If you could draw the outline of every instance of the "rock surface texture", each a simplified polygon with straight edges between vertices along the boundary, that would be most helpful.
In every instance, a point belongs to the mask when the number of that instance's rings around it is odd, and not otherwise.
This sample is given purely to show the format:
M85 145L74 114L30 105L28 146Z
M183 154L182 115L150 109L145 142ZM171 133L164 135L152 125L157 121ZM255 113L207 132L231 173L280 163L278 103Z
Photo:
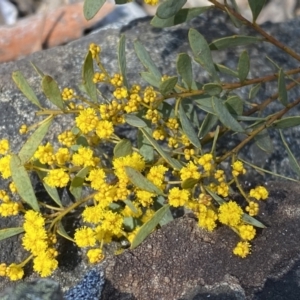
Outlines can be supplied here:
M266 299L298 299L300 292L299 286L300 278L300 213L298 196L300 192L299 184L279 183L270 185L270 199L264 202L259 218L268 228L259 233L253 244L253 254L244 260L233 256L232 249L237 241L235 234L223 227L212 233L208 233L198 228L195 220L187 217L177 220L154 233L137 249L115 257L109 256L103 264L106 281L101 300L115 299L128 300L158 299L164 300L237 299L261 300ZM13 151L18 151L25 138L19 136L18 131L21 124L26 123L31 124L35 121L34 108L17 89L10 78L13 71L19 70L23 73L43 104L49 106L41 92L39 76L31 69L30 60L34 63L45 73L55 78L62 88L68 86L79 92L76 86L80 81L81 68L89 43L94 42L100 44L102 49L101 55L103 63L111 73L118 70L116 51L118 40L122 32L126 35L128 77L131 83L140 82L138 73L144 70L134 54L133 41L138 37L149 52L163 74L173 75L176 71L175 61L178 53L190 51L187 39L188 28L193 27L200 31L209 42L216 38L237 34L238 30L232 26L229 19L222 14L213 10L187 24L164 30L153 28L149 25L149 19L138 20L125 27L100 31L68 45L36 53L23 60L0 65L0 136L11 141ZM60 283L63 293L82 279L89 268L76 247L66 242L61 244L60 268L50 278ZM247 48L251 59L251 71L249 77L253 78L276 72L276 68L265 58L266 54L286 70L295 68L299 63L268 43L251 45ZM292 175L284 149L276 132L270 131L275 150L272 155L264 156L252 145L246 148L243 157L259 165L285 175ZM289 22L275 25L266 23L263 28L268 32L296 51L300 53L300 19L295 19ZM25 253L20 246L21 236L0 242L0 262L8 263L21 261ZM235 69L241 49L231 49L213 54L215 61ZM300 133L298 128L283 131L285 136L293 152L299 160ZM72 126L70 118L58 118L47 136L47 140L55 140L55 136L63 130ZM260 102L277 91L276 83L263 85L255 101ZM20 224L20 219L16 217L11 219L0 219L0 228L12 227ZM198 82L207 82L207 74L195 65L195 75ZM14 287L16 283L9 283L6 279L0 278L0 292L9 285ZM39 277L27 268L25 281L30 281ZM268 179L256 174L247 180L262 182ZM300 97L299 89L291 92L290 97L294 100ZM228 147L232 147L240 137L225 142ZM268 114L281 104L277 102L267 110ZM239 94L247 99L248 89L243 89ZM240 33L245 35L254 33L246 29L241 29ZM132 136L133 134L124 130L124 135ZM39 183L35 182L36 189L39 190ZM63 194L64 201L68 201L67 196ZM1 181L1 188L7 187Z

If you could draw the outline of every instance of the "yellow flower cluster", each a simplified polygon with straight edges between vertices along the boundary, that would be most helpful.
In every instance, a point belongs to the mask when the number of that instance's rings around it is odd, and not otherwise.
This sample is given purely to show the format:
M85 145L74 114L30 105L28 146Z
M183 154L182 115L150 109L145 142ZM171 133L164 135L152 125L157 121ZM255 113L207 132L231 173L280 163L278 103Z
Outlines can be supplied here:
M249 195L257 200L264 200L268 198L268 192L265 187L261 186L257 186L255 189L251 189Z
M7 139L4 139L0 140L0 153L1 155L5 155L9 150L9 141Z
M70 100L74 97L74 93L75 94L73 89L69 88L64 88L61 94L63 100L66 101Z

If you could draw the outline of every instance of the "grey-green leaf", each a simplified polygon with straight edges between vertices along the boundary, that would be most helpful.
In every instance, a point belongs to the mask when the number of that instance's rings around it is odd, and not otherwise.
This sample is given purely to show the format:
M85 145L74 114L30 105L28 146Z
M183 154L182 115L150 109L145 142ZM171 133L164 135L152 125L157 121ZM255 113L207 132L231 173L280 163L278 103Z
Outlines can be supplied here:
M261 87L261 83L257 84L251 87L249 94L249 98L250 100L256 97L257 94Z
M203 138L206 134L210 132L212 128L216 125L218 121L218 117L216 115L208 113L204 119L202 123L198 134L199 138Z
M160 78L156 77L152 73L146 72L141 72L140 74L143 79L148 83L153 86L159 88L161 82Z
M64 109L64 105L60 90L57 83L51 76L47 75L45 75L42 80L42 88L44 93L49 100L55 105L62 110Z
M138 144L139 152L144 158L147 163L153 162L154 158L154 149L150 142L147 139L143 134L141 131L139 131L137 140ZM150 136L152 132L151 128L147 127L145 127L144 130L147 131Z
M292 127L299 126L300 124L300 116L291 116L293 117L288 117L275 121L272 126L278 129L284 129Z
M160 72L153 61L149 54L146 50L144 46L139 42L141 41L136 40L134 43L134 45L135 51L139 59L144 66L148 71L154 75L154 77L160 80L161 78L162 77Z
M157 9L156 14L159 18L164 19L166 19L172 17L177 14L187 1L188 0L167 0L162 3L161 3Z
M40 211L39 205L28 174L27 171L21 162L21 161L18 156L13 154L11 157L10 166L12 178L16 186L18 193L22 199L36 211Z
M191 59L189 55L185 53L182 53L178 55L177 60L177 71L179 75L180 75L182 79L187 85L189 89L191 89L193 82L193 75Z
M84 182L86 177L90 170L90 167L86 167L82 169L81 169L72 180L70 188L70 191L76 200L80 199L81 197L83 185Z
M259 148L268 153L272 153L274 149L272 141L269 135L267 130L263 130L258 134L254 137L256 143Z
M238 77L238 73L235 71L223 65L219 64L215 64L215 67L217 71L223 73L234 77Z
M262 9L265 4L266 0L248 0L249 5L252 12L253 18L253 22L255 22Z
M44 72L43 74L42 70L40 70L31 60L30 63L39 76L42 78L44 77Z
M24 232L24 228L22 227L15 227L13 228L8 228L0 229L0 241L4 240L8 238L19 234L23 232Z
M209 45L210 50L222 50L231 47L244 46L257 42L262 41L262 38L255 37L249 36L234 35L232 36L226 37L215 40L211 43Z
M82 74L83 84L87 93L93 102L97 102L98 101L97 96L97 89L95 84L93 81L94 73L93 60L91 52L89 51L85 58L82 69Z
M250 216L249 215L244 213L242 216L242 220L246 223L254 226L260 228L266 228L266 226L262 223L256 219Z
M209 189L207 188L204 189L211 195L214 200L216 200L219 205L221 205L225 203L226 203L226 201L216 194Z
M118 142L114 148L113 153L114 151L114 156L115 158L124 157L128 155L132 154L132 145L129 139L123 139L119 142Z
M131 114L126 114L124 117L126 122L130 125L135 127L140 128L147 127L147 124L140 118L135 115Z
M58 224L57 233L66 239L69 240L74 243L75 242L66 231L64 227L60 221Z
M128 85L126 71L126 52L125 47L126 43L125 36L126 35L122 34L118 45L118 56L119 68L121 73L123 77L123 83L126 88L128 88Z
M163 95L166 95L172 92L176 85L178 80L178 77L175 76L173 77L168 78L160 83L159 90Z
M42 107L39 101L31 87L29 85L27 81L24 77L22 73L20 71L16 71L12 73L12 78L16 85L19 89L29 101L36 105L40 108Z
M238 69L237 67L238 72L238 76L241 82L245 81L248 75L250 68L250 61L249 56L246 50L242 52L239 58L238 65Z
M243 112L243 101L239 96L235 95L228 97L226 101L225 100L225 104L227 108L231 115L241 116Z
M193 178L189 178L185 180L181 183L181 187L184 189L190 189L194 187L196 183L197 184L200 181L198 180Z
M196 63L197 62L209 73L213 80L213 81L220 82L217 72L216 72L210 49L207 42L203 36L204 35L200 34L196 29L191 28L188 33L189 43L193 52Z
M36 130L27 140L21 149L18 155L23 165L26 162L30 159L31 159L37 149L41 143L47 132L52 122L52 118L49 118L49 119L42 123Z
M188 118L183 108L182 104L180 104L179 107L179 114L180 120L182 127L182 129L185 134L189 139L190 141L196 148L201 149L201 145L196 132L192 124Z
M224 126L236 132L244 132L244 130L241 125L237 122L235 118L231 115L226 107L220 99L216 97L213 97L212 101L213 105L213 107L217 116L218 116L220 121L222 122Z
M135 248L143 242L156 227L162 219L167 211L169 210L169 204L165 205L154 214L151 219L141 226L132 242L131 247L129 248L133 249Z
M83 9L84 16L86 20L89 20L93 18L101 8L104 4L106 0L84 0L84 4Z
M186 8L182 9L174 16L166 19L162 19L156 16L153 17L150 24L155 27L162 28L174 26L188 21L207 11L209 9L213 7L211 6L205 6L207 7L190 8Z
M279 72L278 83L278 93L280 102L285 106L287 106L288 102L288 97L285 82L285 77L284 73L282 69L281 68Z
M205 92L211 96L219 95L222 91L223 90L221 85L220 84L212 83L206 83L208 84L204 84L203 89Z
M127 166L125 166L125 171L130 181L137 187L142 190L149 191L147 192L153 193L159 195L163 195L163 190L162 192L159 188L146 178L138 171L131 167Z

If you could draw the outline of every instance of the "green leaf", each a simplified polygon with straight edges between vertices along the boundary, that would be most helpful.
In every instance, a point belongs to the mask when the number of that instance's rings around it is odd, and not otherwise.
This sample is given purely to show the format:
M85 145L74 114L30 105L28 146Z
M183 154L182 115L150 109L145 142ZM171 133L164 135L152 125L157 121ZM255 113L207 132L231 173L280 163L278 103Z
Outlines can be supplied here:
M39 76L42 78L44 77L44 74L31 60L30 63Z
M141 41L136 40L134 43L134 45L135 51L139 59L144 66L156 79L160 81L160 80L162 76L160 72L151 58L149 54L146 50L144 46L139 42Z
M185 180L181 183L181 187L184 189L191 189L200 181L198 180L193 178L189 178Z
M144 158L147 163L153 162L154 158L154 149L153 147L146 138L141 131L138 131L138 141L137 139L138 144L139 152ZM144 130L148 131L149 135L153 134L151 128L147 127L145 127Z
M158 143L153 139L151 135L146 129L147 128L142 128L140 129L144 135L147 139L161 156L165 161L171 165L174 169L179 170L183 167L182 166L180 162L175 159L174 159L160 147Z
M74 239L71 238L70 235L69 236L61 222L58 223L57 233L66 239L69 240L74 243L75 242Z
M246 223L254 226L260 228L266 228L266 226L262 223L256 219L250 216L249 215L244 213L242 216L242 220Z
M125 36L126 35L122 34L118 45L118 56L119 68L121 73L123 77L123 82L124 86L128 89L128 85L126 71L126 55L125 44L126 46Z
M212 83L206 83L208 84L204 84L203 88L202 88L205 92L211 96L219 95L222 91L223 90L221 85L220 84Z
M134 218L130 216L131 217L124 217L123 220L123 224L124 228L126 231L130 231L134 230L134 229L136 226L136 219L134 219Z
M147 72L141 72L140 75L146 82L155 87L159 88L161 81L162 80L151 73Z
M97 89L95 84L93 81L94 73L93 60L91 52L89 51L85 58L82 69L82 72L83 84L87 93L93 102L97 102L98 101L97 96Z
M131 167L127 166L125 166L125 171L130 181L137 187L142 190L149 191L147 192L153 193L159 195L163 195L163 191L155 185L149 180L143 176L140 172Z
M186 0L167 0L162 3L161 3L157 9L156 13L157 17L163 19L167 19L176 15L185 4L188 1Z
M193 145L197 148L201 149L201 145L197 135L194 128L192 124L188 118L183 108L182 104L180 104L179 107L179 114L180 120L182 127L182 129L185 134Z
M204 188L212 197L215 201L217 201L218 204L221 205L225 203L226 203L226 201L216 194L207 188L205 186Z
M256 96L258 92L261 87L261 83L260 83L258 84L257 84L251 87L249 94L249 98L250 100L256 97Z
M174 220L174 218L170 209L170 207L166 212L162 219L160 220L159 225L162 226L163 226ZM157 211L162 207L165 205L165 198L162 196L158 196L154 203L154 210Z
M14 228L8 228L0 229L0 241L4 240L8 238L19 234L23 232L24 232L24 228L22 227L16 227Z
M214 132L213 143L212 142L211 153L212 153L214 158L216 157L216 146L219 136L220 126L217 126Z
M85 19L88 20L92 19L98 12L104 4L106 0L84 0L83 12L84 14Z
M64 105L60 90L57 83L51 76L47 75L45 75L42 80L42 89L47 98L55 105L62 110L64 109Z
M256 144L259 148L268 153L272 153L274 149L272 141L269 135L267 130L263 130L254 137Z
M207 11L209 9L213 7L211 6L205 6L207 7L190 8L186 8L182 9L174 16L166 19L162 19L156 16L153 17L150 24L155 27L162 28L174 26L188 21Z
M141 226L132 242L131 247L129 248L133 249L140 245L149 235L156 227L160 221L161 221L165 214L169 209L169 204L165 205L154 214L151 219Z
M242 52L239 58L238 66L237 71L238 69L238 76L241 82L245 81L248 75L250 68L250 61L249 56L246 50Z
M244 46L257 42L262 41L262 38L255 37L249 36L234 35L232 36L226 37L215 40L211 43L209 45L210 50L222 50L231 47Z
M216 114L219 118L219 119L223 124L226 127L234 131L235 132L244 132L244 130L241 125L237 122L235 118L231 115L226 107L221 100L215 97L213 97L212 103Z
M29 85L26 79L25 79L20 71L16 71L12 73L12 78L18 88L24 95L28 100L40 108L42 108L42 107L39 101L31 87Z
M131 142L127 139L122 139L121 141L117 143L113 151L115 159L116 158L123 157L132 154L132 146Z
M225 101L225 106L226 106L228 110L231 115L241 116L243 112L243 101L239 96L235 95L231 96Z
M288 155L289 162L291 167L293 170L297 175L300 179L300 167L298 161L293 154L285 140L281 130L279 130L280 135L283 143L287 151Z
M130 209L135 215L136 213L137 215L138 211L134 205L133 205L132 201L131 201L127 199L125 199L124 202Z
M235 27L240 28L243 24L240 20L235 17L227 8L226 6L225 9L231 20Z
M56 188L52 187L51 187L44 182L43 182L43 178L48 174L44 171L42 171L37 169L36 171L38 176L43 183L43 184L44 187L48 194L51 198L59 207L63 207L62 203L61 202L60 197ZM34 163L34 165L40 168L44 168L46 166L37 161L37 159Z
M198 135L200 139L204 137L206 134L210 132L212 128L216 125L218 121L218 117L215 115L208 113L204 119L201 125Z
M18 155L20 159L22 164L23 164L32 158L37 149L41 143L47 132L52 122L52 117L41 124L36 130L27 140L21 149Z
M194 55L195 61L197 62L209 73L213 80L218 82L220 81L213 62L211 52L209 48L208 44L204 37L196 30L192 28L189 31L188 36L190 45Z
M140 128L147 127L147 124L140 118L135 115L131 114L126 114L124 117L126 122L130 125L135 127Z
M285 106L287 106L288 102L288 98L287 93L285 82L285 77L284 73L282 69L281 68L279 72L278 83L278 93L280 102Z
M222 73L225 74L235 77L238 77L238 73L235 71L223 65L219 64L215 64L215 67L217 71Z
M177 60L177 71L179 75L180 75L182 79L187 85L190 90L191 88L194 80L193 77L193 73L191 59L189 55L185 53L182 53L178 55Z
M36 211L38 212L40 211L37 199L36 198L29 176L26 169L25 168L22 164L21 161L18 156L13 154L11 157L10 166L12 178L16 186L18 193L22 199Z
M164 95L166 95L172 92L176 85L178 80L178 77L174 76L174 77L167 78L166 80L162 81L161 82L159 87L159 91Z
M278 129L284 129L292 127L299 126L300 124L300 116L293 116L291 117L286 117L286 118L275 121L272 125L272 127L274 127Z
M81 197L83 185L84 182L86 177L90 170L90 167L85 167L78 172L71 182L70 191L76 200L80 199Z
M253 23L255 22L262 9L265 4L266 0L248 0L249 5L252 12L253 18Z

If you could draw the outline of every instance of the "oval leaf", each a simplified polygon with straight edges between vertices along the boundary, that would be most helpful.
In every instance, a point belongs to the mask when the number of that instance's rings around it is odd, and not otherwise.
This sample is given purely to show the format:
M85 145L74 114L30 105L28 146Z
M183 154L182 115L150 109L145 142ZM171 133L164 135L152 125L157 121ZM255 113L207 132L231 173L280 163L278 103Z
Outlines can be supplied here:
M203 88L204 91L211 96L218 95L223 91L221 90L223 90L221 85L213 83L208 83L204 85Z
M178 79L179 78L175 76L173 77L168 78L160 83L159 90L163 95L166 95L170 93L175 87L177 83Z
M257 84L251 87L249 94L249 99L251 99L255 98L258 92L261 87L261 83Z
M193 145L197 148L201 149L201 145L197 135L192 124L188 118L184 110L182 105L180 103L179 108L179 114L180 120L182 127L182 129L185 134L189 139Z
M199 133L198 135L200 139L202 138L211 131L212 128L216 125L218 121L218 117L216 115L208 113L202 123L200 128Z
M294 116L292 117L286 117L286 118L275 121L272 126L279 129L284 129L292 127L299 126L300 124L300 116Z
M256 135L254 139L255 139L256 144L259 148L268 153L272 153L274 149L272 141L269 135L267 130L264 130L262 131Z
M160 78L156 77L152 73L146 72L141 72L140 75L146 82L155 87L159 88L160 84L161 83Z
M278 83L278 94L280 102L285 106L287 106L288 102L288 98L287 93L285 82L285 77L284 73L282 69L281 68L279 72Z
M121 141L117 143L113 151L115 159L116 158L123 157L132 154L132 145L130 141L126 139L122 139Z
M238 116L242 115L243 111L243 101L239 96L233 95L235 96L230 96L225 102L225 104L227 108L230 113L230 114Z
M262 9L265 4L266 0L248 0L249 5L252 12L253 18L253 22L255 22Z
M146 178L138 171L131 167L127 166L125 166L125 171L129 179L134 185L142 190L149 191L147 192L153 193L159 195L163 195L163 193L159 188Z
M156 14L159 18L164 19L170 18L180 11L180 9L184 6L187 1L188 0L165 0L157 9Z
M81 197L83 185L85 178L89 172L90 171L90 167L85 167L78 172L71 182L70 191L76 200L80 199Z
M178 74L182 77L180 78L184 81L190 90L193 82L193 75L191 59L189 55L185 53L182 53L178 55L177 60L177 70Z
M231 115L226 107L221 100L215 97L213 97L212 102L214 110L219 119L223 124L226 127L236 132L244 132L244 130L241 125L237 122L235 118Z
M83 84L85 88L86 93L87 93L93 102L97 102L97 90L96 85L93 81L94 74L93 59L90 50L86 56L83 66L82 71Z
M143 242L156 227L160 221L161 221L165 214L169 209L169 204L165 205L154 214L151 219L141 226L132 242L131 247L129 248L133 249L135 248Z
M22 164L23 164L29 160L30 160L41 143L47 132L52 122L52 117L41 124L35 132L30 136L21 149L18 155L20 159Z
M56 82L51 76L47 75L45 75L42 80L42 88L44 93L49 100L55 105L62 110L64 109L64 105L60 90L57 83Z
M198 180L193 178L189 178L185 180L181 183L181 187L184 189L191 189L200 181Z
M84 0L84 4L83 9L84 16L86 20L89 20L93 18L104 4L106 0Z
M238 77L238 73L235 71L223 65L219 64L215 64L215 67L217 71L223 73L234 77Z
M147 163L153 162L154 158L154 149L153 147L140 130L138 133L137 140L139 152L144 158ZM148 132L151 136L152 131L149 127L145 127L144 130L148 131Z
M197 62L209 73L213 80L218 82L220 81L217 74L212 58L211 52L209 48L208 44L204 37L196 30L192 28L191 28L188 33L189 43L193 52L195 59L196 63Z
M122 34L118 45L118 57L119 67L121 74L123 77L123 84L127 89L128 87L126 71L126 60L125 43L126 43L124 34Z
M36 105L40 108L42 108L42 107L38 99L32 89L29 85L26 79L25 79L20 71L17 71L12 73L12 78L16 85L19 89L29 101Z
M24 228L22 227L17 227L13 228L8 228L0 229L0 241L8 238L19 234L23 232L24 232Z
M142 128L147 126L147 124L140 118L135 115L131 114L126 114L124 117L126 122L130 125L135 127Z
M209 9L213 7L211 6L205 6L207 7L190 8L186 8L182 9L174 16L166 19L162 19L155 15L151 21L151 25L155 27L162 28L169 27L183 23L188 21L194 18L203 13Z
M246 50L242 52L239 58L238 66L237 71L238 69L238 76L241 82L245 81L248 75L250 68L250 61L249 56Z
M17 155L12 155L10 163L10 167L12 176L12 178L16 186L18 193L22 199L36 211L40 211L39 205L37 200L28 174L25 168L22 164L21 161Z

